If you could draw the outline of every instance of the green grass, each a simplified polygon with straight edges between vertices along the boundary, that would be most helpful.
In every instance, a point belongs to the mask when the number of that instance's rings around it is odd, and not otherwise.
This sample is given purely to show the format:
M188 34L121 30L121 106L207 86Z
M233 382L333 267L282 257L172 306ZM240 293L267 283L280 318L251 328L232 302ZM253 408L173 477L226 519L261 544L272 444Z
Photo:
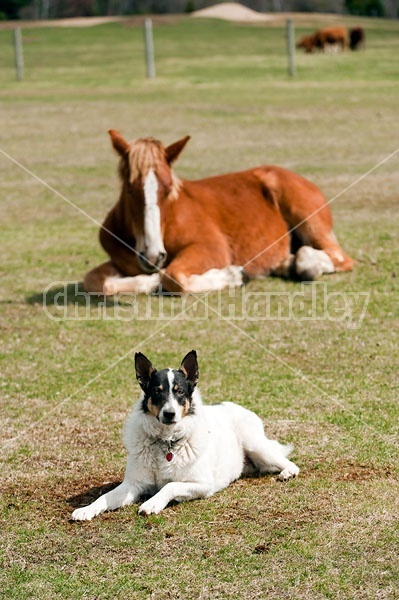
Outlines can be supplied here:
M345 250L358 261L354 272L324 277L316 308L322 310L325 293L367 293L371 296L362 322L359 305L350 304L357 328L348 327L348 320L258 319L222 320L234 310L237 317L249 298L209 295L207 308L190 300L189 319L157 319L161 298L138 298L139 319L114 320L112 304L101 314L95 303L88 310L69 285L66 314L80 318L61 320L53 301L60 284L52 286L44 312L42 291L53 282L79 282L86 271L106 258L98 243L98 226L1 153L0 328L2 455L0 584L4 598L196 599L201 598L397 598L398 492L398 224L398 154L399 124L398 23L381 20L359 20L366 30L367 50L338 56L297 54L297 76L291 80L287 73L283 19L264 27L188 19L154 27L157 77L153 82L145 79L141 28L133 21L84 29L24 29L26 79L14 82L11 31L0 30L1 149L99 222L117 198L116 162L106 131L116 127L128 138L151 135L169 143L189 133L193 136L175 168L180 176L193 178L265 164L279 164L309 177L331 198L336 232ZM242 479L211 499L173 506L157 517L138 518L136 505L82 524L68 522L73 506L106 484L122 479L126 455L120 437L122 423L138 393L132 359L136 348L148 354L158 366L176 366L191 347L199 352L202 394L207 401L233 400L256 411L264 420L268 434L295 445L294 459L302 469L299 479L282 486L272 478ZM279 293L285 315L291 294L303 292L299 284L270 279L250 283L243 293ZM338 16L302 16L296 23L297 38ZM313 309L310 285L294 307L296 316L306 316ZM166 314L179 314L182 299L163 299ZM142 318L150 301L151 318Z

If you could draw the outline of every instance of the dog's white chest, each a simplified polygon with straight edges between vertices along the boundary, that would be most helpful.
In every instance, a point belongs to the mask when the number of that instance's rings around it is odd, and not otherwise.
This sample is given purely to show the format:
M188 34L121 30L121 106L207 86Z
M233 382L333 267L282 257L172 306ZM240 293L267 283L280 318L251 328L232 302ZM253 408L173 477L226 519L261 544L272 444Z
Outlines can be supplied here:
M168 463L175 461L176 457L176 453L178 449L176 447L176 443L172 441L168 441L170 442L161 442L160 444L160 448L161 460L165 460Z
M189 451L182 442L178 444L170 441L158 440L143 445L140 452L137 453L135 462L136 468L140 468L144 479L155 485L159 488L171 481L182 477L182 471L187 470L189 459Z

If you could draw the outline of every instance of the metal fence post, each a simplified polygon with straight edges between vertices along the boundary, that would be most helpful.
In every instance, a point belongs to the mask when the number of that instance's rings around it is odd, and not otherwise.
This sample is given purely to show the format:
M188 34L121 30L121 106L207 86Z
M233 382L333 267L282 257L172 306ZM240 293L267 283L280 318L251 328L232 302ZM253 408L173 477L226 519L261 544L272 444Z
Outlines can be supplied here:
M23 51L21 30L18 26L14 31L14 41L15 61L16 77L17 81L21 81L24 76L24 70Z
M288 71L290 76L294 77L296 73L295 62L295 36L294 25L291 19L287 19L286 24L287 45L288 63Z
M146 17L144 24L145 51L147 79L148 78L152 79L155 78L154 46L153 39L152 20Z

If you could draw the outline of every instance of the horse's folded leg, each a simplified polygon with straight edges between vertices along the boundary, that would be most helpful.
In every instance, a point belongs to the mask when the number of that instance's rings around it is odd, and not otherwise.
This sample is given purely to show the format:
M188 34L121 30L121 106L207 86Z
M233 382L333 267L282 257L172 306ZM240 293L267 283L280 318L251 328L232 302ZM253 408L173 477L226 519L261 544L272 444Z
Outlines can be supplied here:
M104 295L104 286L107 281L121 277L121 273L116 268L110 260L89 271L85 276L83 282L83 287L85 292L93 294Z
M272 270L272 275L275 276L285 278L294 279L296 278L295 261L295 254L289 254L280 265Z
M222 269L211 269L202 274L193 274L184 278L183 284L186 292L191 293L199 293L220 290L229 287L234 287L241 286L248 281L248 277L243 268L239 266L233 265Z
M354 264L354 260L344 253L342 249L338 245L336 246L324 248L324 252L328 255L332 262L334 266L335 271L339 272L342 271L352 271Z
M315 249L309 246L302 246L298 251L295 257L295 264L296 274L299 279L303 281L311 281L319 278L324 273L331 273L335 272L335 267L330 257L324 251Z
M178 273L174 270L171 272L167 270L164 274L161 280L162 289L172 293L194 293L204 293L223 289L229 287L234 287L241 286L248 282L248 275L241 266L232 265L221 269L215 268L210 269L201 274L196 273L188 274Z
M149 294L156 291L158 289L160 282L160 276L158 272L151 275L139 275L131 277L118 277L110 278L104 282L104 292L107 296L126 293L138 293Z

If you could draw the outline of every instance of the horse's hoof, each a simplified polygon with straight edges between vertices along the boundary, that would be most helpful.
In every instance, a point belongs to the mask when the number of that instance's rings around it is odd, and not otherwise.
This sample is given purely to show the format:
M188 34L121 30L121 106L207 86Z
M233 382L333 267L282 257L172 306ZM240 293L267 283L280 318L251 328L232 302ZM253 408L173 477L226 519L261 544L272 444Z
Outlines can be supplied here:
M245 285L249 283L250 279L250 278L248 274L243 267L241 271L242 279L242 285Z

